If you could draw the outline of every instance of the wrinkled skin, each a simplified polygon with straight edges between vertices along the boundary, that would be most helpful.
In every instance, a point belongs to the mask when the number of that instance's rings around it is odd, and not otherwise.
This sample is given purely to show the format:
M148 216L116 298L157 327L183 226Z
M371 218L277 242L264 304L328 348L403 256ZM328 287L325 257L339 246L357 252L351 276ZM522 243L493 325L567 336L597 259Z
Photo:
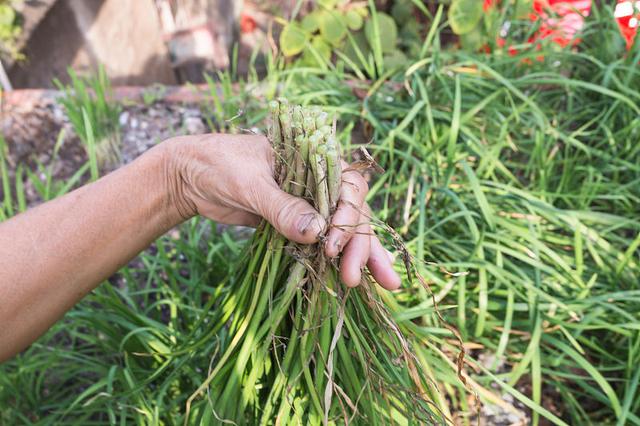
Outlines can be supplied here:
M327 226L324 219L304 200L281 191L273 177L273 151L265 137L252 135L206 135L201 137L176 138L173 142L175 168L180 178L175 180L183 186L175 189L182 214L186 217L199 214L221 223L256 226L264 216L276 229L290 240L307 244L316 242ZM341 278L347 286L356 286L360 283L362 269L367 266L377 282L387 289L399 288L400 280L393 270L389 254L372 232L369 222L369 210L365 203L368 186L364 178L358 172L351 170L344 164L343 182L339 206L333 217L325 244L326 255L334 258L343 252L340 263Z

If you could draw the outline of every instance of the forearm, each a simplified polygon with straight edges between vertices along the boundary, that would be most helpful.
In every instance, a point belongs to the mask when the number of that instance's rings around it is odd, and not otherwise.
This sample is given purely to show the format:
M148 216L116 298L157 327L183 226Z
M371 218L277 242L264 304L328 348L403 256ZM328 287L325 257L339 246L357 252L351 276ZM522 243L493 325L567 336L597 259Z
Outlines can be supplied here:
M167 161L161 146L126 166L97 181L0 224L0 361L10 357L25 347L46 330L80 299L131 259L158 237L182 220L171 195Z

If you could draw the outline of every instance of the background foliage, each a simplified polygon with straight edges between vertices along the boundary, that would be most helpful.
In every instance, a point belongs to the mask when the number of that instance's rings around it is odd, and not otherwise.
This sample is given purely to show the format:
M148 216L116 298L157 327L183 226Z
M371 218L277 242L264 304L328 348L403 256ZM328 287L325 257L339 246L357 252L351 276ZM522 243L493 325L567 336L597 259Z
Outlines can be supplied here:
M17 38L20 34L21 30L20 22L20 18L16 11L15 7L19 0L0 0L0 57L7 57L15 59L20 57L19 53L15 44Z

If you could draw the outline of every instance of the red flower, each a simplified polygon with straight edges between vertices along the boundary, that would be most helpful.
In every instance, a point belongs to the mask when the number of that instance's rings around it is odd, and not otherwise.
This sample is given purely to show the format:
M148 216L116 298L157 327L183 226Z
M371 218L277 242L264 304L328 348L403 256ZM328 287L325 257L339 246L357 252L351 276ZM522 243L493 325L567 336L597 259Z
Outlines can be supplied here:
M498 0L484 0L483 5L483 11L486 12L492 7L498 3Z
M549 38L555 43L563 47L572 44L577 44L578 40L573 37L581 30L584 24L584 17L590 15L591 4L591 0L534 0L534 9L535 13L530 19L534 21L539 19L543 20L536 38L541 39Z
M633 43L638 31L638 27L640 23L640 1L634 1L636 2L625 0L618 0L614 13L616 19L621 33L625 40L627 49L631 49Z
M240 17L240 29L242 33L250 33L254 31L257 26L256 21L250 16L244 13L242 13Z

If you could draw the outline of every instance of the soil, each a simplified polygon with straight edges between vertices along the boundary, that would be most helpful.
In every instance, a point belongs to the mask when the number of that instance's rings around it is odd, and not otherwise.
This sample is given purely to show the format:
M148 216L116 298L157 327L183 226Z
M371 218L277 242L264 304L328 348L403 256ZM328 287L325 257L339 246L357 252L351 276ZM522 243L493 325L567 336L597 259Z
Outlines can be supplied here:
M20 163L32 170L37 170L39 165L50 170L53 178L58 181L69 179L88 160L81 141L74 131L61 106L50 99L36 105L27 103L6 105L0 117L0 131L4 138L7 148L7 160L11 187L14 187L15 172ZM130 162L148 149L163 140L177 135L206 133L208 131L200 105L168 103L159 100L148 104L123 104L119 119L120 136L122 147L123 164ZM37 205L41 200L33 184L29 179L24 179L25 194L29 206ZM39 177L43 182L46 178L46 173L40 173ZM56 154L54 148L58 142L59 148ZM4 196L0 187L0 195Z

